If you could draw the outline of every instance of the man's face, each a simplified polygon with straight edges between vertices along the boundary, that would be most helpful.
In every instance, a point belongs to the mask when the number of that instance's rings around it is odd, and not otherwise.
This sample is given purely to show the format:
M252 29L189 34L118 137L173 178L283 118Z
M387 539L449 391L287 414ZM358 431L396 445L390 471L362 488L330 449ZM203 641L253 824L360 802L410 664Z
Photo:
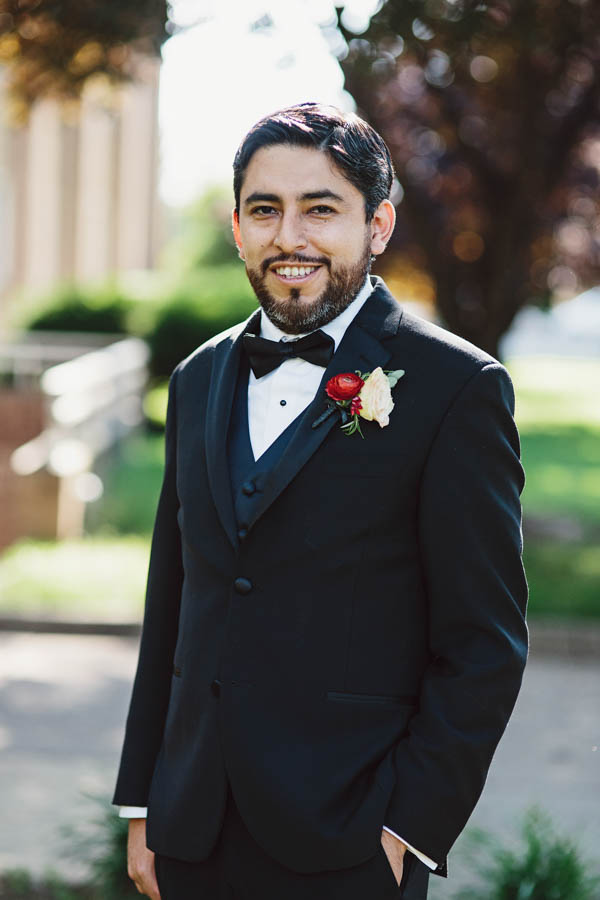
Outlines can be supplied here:
M234 213L234 233L249 279L262 306L270 319L284 331L295 334L311 331L329 322L349 305L363 285L368 271L373 241L373 224L366 222L364 197L322 151L310 148L276 145L262 148L253 155L246 171L240 197L239 217Z

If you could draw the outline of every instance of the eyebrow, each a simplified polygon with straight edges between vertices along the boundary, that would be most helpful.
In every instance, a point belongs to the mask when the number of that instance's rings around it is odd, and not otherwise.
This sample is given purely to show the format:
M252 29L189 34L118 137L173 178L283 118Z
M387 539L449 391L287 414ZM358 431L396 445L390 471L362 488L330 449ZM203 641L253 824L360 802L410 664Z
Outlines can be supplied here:
M308 192L299 195L298 199L302 201L322 199L330 199L345 203L344 198L328 189ZM244 204L249 205L258 202L268 202L281 203L281 197L275 194L258 192L254 192L245 199Z

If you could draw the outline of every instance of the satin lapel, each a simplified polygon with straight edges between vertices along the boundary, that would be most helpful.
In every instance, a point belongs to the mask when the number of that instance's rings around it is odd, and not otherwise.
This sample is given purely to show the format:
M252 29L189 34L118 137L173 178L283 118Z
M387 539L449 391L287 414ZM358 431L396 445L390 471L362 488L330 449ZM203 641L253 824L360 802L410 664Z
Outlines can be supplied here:
M238 376L242 346L242 335L248 331L257 333L260 321L260 311L257 311L228 338L215 347L207 404L205 438L206 456L209 481L215 505L222 524L234 548L238 546L237 528L235 516L227 454L227 436Z
M335 414L313 429L312 424L325 409L325 385L332 376L344 372L371 371L378 366L385 366L391 355L391 350L385 346L385 339L396 335L402 314L401 307L389 292L380 278L376 280L376 289L348 328L336 352L324 373L315 398L304 412L292 439L276 465L261 485L262 495L248 524L250 528L277 498L321 445L332 428L341 426L339 416Z

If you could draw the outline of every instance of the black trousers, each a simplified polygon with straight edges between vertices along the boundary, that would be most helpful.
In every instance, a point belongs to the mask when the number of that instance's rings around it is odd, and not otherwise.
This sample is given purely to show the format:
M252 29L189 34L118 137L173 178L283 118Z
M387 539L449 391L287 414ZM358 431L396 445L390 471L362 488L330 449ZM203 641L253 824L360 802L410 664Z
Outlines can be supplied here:
M382 846L372 858L354 867L307 874L298 873L282 865L265 853L249 833L237 809L230 788L223 827L216 845L208 858L200 863L192 863L156 854L155 861L157 878L162 900L343 900L426 900L429 871L413 854L406 853L402 884L398 885Z

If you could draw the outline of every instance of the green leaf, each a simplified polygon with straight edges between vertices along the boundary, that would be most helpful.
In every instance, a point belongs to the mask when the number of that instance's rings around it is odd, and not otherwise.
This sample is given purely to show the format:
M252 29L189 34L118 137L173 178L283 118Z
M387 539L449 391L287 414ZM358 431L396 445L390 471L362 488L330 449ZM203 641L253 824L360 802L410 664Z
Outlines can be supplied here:
M386 374L391 388L395 387L400 378L405 374L405 370L394 370L392 371L386 371L385 374Z

